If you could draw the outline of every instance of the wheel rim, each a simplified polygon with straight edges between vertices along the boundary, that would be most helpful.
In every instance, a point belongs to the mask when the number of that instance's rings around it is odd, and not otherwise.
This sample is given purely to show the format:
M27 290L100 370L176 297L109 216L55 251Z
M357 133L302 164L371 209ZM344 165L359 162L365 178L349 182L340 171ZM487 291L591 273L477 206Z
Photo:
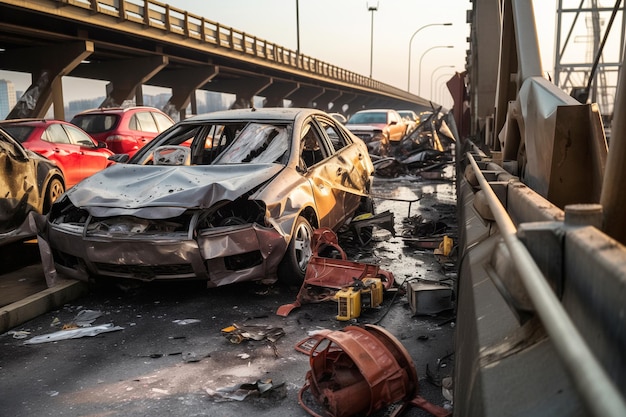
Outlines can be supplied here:
M295 232L294 241L295 257L299 267L303 271L305 270L308 263L312 255L311 243L312 235L312 231L310 227L305 223L300 223L297 227Z
M62 184L58 181L53 181L51 185L50 192L50 203L54 203L63 193L64 192Z

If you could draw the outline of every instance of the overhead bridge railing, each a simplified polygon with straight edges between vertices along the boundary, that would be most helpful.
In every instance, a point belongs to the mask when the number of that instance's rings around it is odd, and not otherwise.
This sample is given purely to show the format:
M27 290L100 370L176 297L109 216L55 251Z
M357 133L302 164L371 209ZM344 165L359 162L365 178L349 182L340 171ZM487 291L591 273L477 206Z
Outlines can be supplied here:
M364 76L299 53L243 32L160 2L151 0L56 0L56 2L91 10L93 12L115 17L122 21L134 22L169 33L179 35L185 38L198 40L212 46L238 52L250 57L258 58L316 75L372 89L408 99L416 97L405 91Z
M566 311L527 248L517 236L517 229L506 210L482 172L471 153L467 153L467 158L471 165L476 178L485 196L500 233L508 250L515 269L552 343L581 399L593 416L626 416L626 404L622 395L599 362Z

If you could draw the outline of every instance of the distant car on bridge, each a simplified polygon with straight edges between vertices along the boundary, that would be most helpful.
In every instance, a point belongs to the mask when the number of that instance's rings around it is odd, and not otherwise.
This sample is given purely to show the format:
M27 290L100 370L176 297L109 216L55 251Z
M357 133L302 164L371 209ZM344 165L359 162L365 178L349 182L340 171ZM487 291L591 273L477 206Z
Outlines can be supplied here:
M386 155L389 151L389 147L391 143L397 143L406 135L407 127L400 115L396 110L390 109L370 109L357 111L349 118L345 125L350 131L365 142L368 146L370 153L381 155Z
M418 125L420 121L419 118L415 112L411 110L398 110L398 112L407 126L406 135L410 134Z
M56 120L30 119L13 119L0 122L0 126L27 149L37 153L55 162L64 175L66 188L70 188L85 178L113 164L108 158L114 154L106 148L106 144L97 142L84 131L72 124L64 121Z
M106 143L108 148L116 154L126 154L132 156L142 147L153 139L161 132L172 126L174 122L169 116L157 108L140 106L135 106L124 108L103 108L88 110L75 115L70 122L87 132L97 141Z

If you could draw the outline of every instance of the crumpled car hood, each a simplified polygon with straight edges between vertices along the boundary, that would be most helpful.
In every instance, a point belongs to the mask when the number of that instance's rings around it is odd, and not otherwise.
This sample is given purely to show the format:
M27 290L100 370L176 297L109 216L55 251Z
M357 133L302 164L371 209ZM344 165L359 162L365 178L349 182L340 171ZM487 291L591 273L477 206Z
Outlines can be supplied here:
M99 217L122 215L132 215L144 218L164 218L176 216L191 208L207 208L222 200L232 201L269 180L285 167L278 164L251 164L196 166L164 166L121 164L116 164L89 177L67 191L66 195L75 206L85 209L94 216Z

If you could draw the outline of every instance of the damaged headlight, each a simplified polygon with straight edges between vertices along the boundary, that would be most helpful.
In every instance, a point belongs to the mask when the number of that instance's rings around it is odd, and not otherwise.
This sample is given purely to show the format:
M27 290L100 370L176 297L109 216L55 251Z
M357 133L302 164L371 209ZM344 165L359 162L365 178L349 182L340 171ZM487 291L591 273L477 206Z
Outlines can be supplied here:
M93 218L89 223L87 230L87 235L92 236L108 236L159 235L177 235L188 236L190 227L192 216L189 212L177 217L168 219L145 219L132 216L116 216L104 218Z

